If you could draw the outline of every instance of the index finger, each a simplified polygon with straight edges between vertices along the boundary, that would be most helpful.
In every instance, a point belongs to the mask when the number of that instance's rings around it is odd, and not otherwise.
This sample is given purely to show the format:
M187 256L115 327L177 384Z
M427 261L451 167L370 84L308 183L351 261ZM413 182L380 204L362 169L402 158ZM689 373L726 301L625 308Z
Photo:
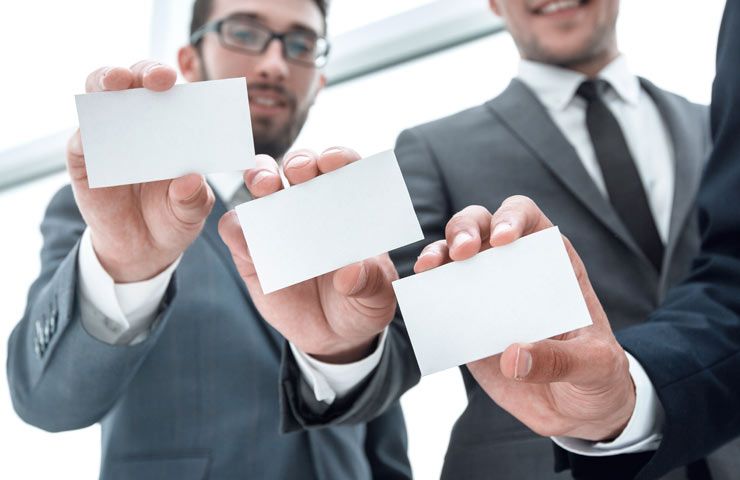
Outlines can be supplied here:
M145 60L135 63L131 68L133 79L132 88L146 88L155 91L164 91L173 87L177 79L177 73L173 68L153 60Z
M453 260L458 261L467 259L487 248L487 240L489 236L489 231L491 215L489 211L483 206L474 205L467 207L453 216L446 226L445 235L449 249L449 255Z
M85 87L86 93L91 93L105 91L125 90L131 87L133 80L133 74L129 69L121 67L101 67L87 76Z
M490 246L500 246L510 243L520 238L554 226L532 199L524 196L513 196L506 199L493 215L490 226Z
M360 155L354 150L344 147L333 147L326 150L320 154L317 160L317 164L318 168L321 173L327 173L336 170L360 159Z

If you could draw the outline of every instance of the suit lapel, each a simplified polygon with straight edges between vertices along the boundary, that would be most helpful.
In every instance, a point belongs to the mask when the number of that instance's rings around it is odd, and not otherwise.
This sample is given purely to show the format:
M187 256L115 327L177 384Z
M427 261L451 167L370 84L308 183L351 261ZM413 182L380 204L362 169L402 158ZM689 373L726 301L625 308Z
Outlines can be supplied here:
M230 252L222 240L218 232L218 224L220 219L227 211L226 206L216 194L216 200L212 211L206 221L203 231L203 235L207 242L216 252L225 269L227 270L239 287L250 306L253 312L256 322L264 328L279 356L281 351L284 338L263 319L254 305L244 282L238 272L234 263Z
M649 262L632 238L610 204L601 193L585 169L576 151L552 120L545 108L521 81L514 79L503 93L486 104L502 123L508 126L512 132L550 171L579 201L588 211L637 255L649 264Z
M640 79L642 87L650 96L656 105L669 133L672 142L675 173L674 194L669 233L664 262L670 261L676 245L686 226L687 220L694 207L694 202L698 189L702 165L701 157L707 153L701 148L702 142L696 140L698 135L687 121L685 109L680 109L674 98L666 94L650 82L644 79ZM666 271L667 264L665 263L662 271Z

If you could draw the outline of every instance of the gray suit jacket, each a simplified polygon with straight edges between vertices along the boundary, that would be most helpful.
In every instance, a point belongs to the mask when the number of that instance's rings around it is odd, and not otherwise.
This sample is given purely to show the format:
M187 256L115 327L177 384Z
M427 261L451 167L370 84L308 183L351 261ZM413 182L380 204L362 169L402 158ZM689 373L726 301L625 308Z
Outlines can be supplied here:
M146 341L132 346L114 346L98 341L83 329L76 304L78 242L85 227L69 187L65 187L53 198L41 227L44 238L41 274L30 290L27 311L9 339L7 371L13 403L18 414L28 423L52 432L82 428L100 421L102 428L101 479L330 479L410 478L403 418L398 404L373 421L288 434L279 433L279 372L282 337L259 316L216 228L225 206L218 200L200 237L187 249L170 285L159 315Z
M662 274L658 274L631 238L612 207L596 187L573 148L558 129L534 94L521 82L515 79L499 97L470 110L402 132L395 149L426 238L423 242L391 253L402 277L410 274L421 247L444 237L445 225L452 215L469 205L482 205L494 212L505 198L519 193L533 198L555 224L568 236L585 262L591 280L615 330L643 321L660 303L665 291L685 275L699 245L694 202L701 170L710 145L707 110L659 89L643 79L642 86L655 102L669 130L675 153L675 192L670 231ZM569 473L554 474L551 441L538 437L495 404L474 381L466 368L461 368L469 403L453 428L442 478L514 478L569 478ZM371 418L419 380L419 374L400 315L393 323L384 354L374 374L352 398L331 407L316 402L298 377L289 354L283 369L284 396L291 407L285 411L284 428L290 430L324 423L346 424Z

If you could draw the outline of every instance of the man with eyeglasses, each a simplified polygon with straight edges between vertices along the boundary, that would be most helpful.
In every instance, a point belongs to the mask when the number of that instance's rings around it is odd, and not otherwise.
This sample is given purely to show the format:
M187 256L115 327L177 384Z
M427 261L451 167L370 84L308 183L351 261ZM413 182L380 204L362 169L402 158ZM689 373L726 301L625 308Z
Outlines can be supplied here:
M243 182L248 181L257 193L265 184L273 188L275 161L258 155L258 168L241 175L220 175L207 179L194 174L167 181L92 190L88 187L83 149L78 131L68 143L67 154L71 184L55 194L41 227L44 238L41 274L29 291L27 310L9 340L8 375L14 408L30 424L54 432L102 424L101 479L331 479L410 478L405 429L399 404L367 423L280 434L278 386L283 338L262 318L218 232L219 219L235 205L251 198ZM325 35L326 2L318 0L197 0L194 5L190 44L179 50L179 68L188 82L246 76L256 151L281 159L302 128L314 99L326 82L321 71L329 50ZM157 92L172 88L177 76L172 68L145 60L129 68L100 68L87 77L86 92L111 91L143 87ZM324 172L342 166L341 154L330 150L318 157ZM285 174L295 182L303 176L296 154Z

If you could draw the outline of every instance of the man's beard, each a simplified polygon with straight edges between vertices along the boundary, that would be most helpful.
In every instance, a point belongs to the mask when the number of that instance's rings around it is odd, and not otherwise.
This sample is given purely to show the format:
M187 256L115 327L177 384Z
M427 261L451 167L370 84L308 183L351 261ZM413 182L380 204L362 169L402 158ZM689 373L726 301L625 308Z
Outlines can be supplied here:
M277 86L260 83L256 83L248 87L252 92L261 89L271 89L282 95L285 99L291 113L288 120L277 132L269 133L275 124L271 119L263 118L252 118L253 126L253 139L256 154L266 154L277 160L283 157L291 147L307 120L310 106L306 106L302 110L298 110L298 103L296 97L281 86ZM206 81L212 79L205 67L205 63L201 59L201 78ZM259 126L266 133L258 133L254 126Z
M271 119L265 118L253 118L254 144L256 153L268 155L276 159L281 159L291 147L306 122L308 115L308 108L299 111L294 108L288 120L275 132L270 132L274 127L274 123Z

